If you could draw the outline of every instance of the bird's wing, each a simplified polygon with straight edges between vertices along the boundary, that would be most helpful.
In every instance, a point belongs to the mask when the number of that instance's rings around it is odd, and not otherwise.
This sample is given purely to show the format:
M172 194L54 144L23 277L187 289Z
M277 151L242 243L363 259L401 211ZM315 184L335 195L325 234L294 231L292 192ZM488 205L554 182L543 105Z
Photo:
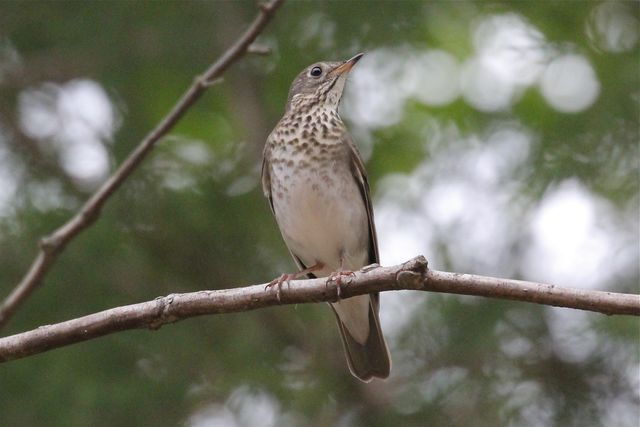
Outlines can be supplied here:
M270 136L265 145L263 152L262 170L261 175L263 192L269 203L270 208L275 217L271 192L271 186L270 173L268 165L268 158L270 155L271 150Z
M370 190L365 168L359 152L351 137L345 133L344 140L349 148L351 156L351 171L357 183L366 208L369 227L369 234L371 246L369 250L369 263L379 263L379 256L376 231L375 227L372 204L370 194Z
M351 156L351 171L356 181L365 205L368 219L369 229L369 239L370 243L369 252L369 263L379 263L379 255L376 230L374 220L372 204L370 194L370 189L365 168L358 149L349 134L345 132L343 138L350 151ZM371 293L373 303L377 312L379 308L379 293Z

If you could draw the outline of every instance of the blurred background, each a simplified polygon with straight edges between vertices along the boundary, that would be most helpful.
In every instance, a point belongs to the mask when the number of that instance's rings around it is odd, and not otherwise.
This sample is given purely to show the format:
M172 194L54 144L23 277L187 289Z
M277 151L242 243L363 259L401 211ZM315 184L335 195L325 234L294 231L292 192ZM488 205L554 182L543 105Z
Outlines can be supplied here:
M540 281L580 288L639 293L640 121L640 3L619 1L420 2L290 2L284 5L258 41L273 54L246 57L225 74L223 83L210 89L107 204L99 221L70 244L40 288L1 333L5 335L166 294L262 283L294 268L260 189L261 152L266 137L283 112L289 85L300 69L318 60L341 60L366 51L350 78L340 111L367 161L383 265L392 265L423 253L435 269ZM191 319L156 331L129 331L0 365L0 419L2 425L367 426L637 426L640 415L640 326L638 319L472 297L397 291L382 295L382 321L395 365L388 381L362 384L349 375L333 315L325 304L276 307L253 312ZM165 114L191 82L236 39L257 13L254 1L8 2L0 4L0 297L4 298L22 277L36 253L38 239L64 223Z

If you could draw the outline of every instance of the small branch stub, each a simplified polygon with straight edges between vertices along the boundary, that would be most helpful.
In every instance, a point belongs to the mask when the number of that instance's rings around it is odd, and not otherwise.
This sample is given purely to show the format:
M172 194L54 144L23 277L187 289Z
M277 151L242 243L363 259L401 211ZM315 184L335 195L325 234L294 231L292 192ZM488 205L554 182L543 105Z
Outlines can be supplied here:
M254 43L248 47L248 53L260 55L268 55L272 53L272 49L268 46L260 44Z
M39 244L39 248L45 253L53 253L59 246L59 244L55 238L55 236L51 235L53 236L47 236L40 239Z
M401 286L405 289L415 289L417 290L422 288L428 269L428 262L424 256L420 255L403 264L403 269L398 274L396 280L400 286Z

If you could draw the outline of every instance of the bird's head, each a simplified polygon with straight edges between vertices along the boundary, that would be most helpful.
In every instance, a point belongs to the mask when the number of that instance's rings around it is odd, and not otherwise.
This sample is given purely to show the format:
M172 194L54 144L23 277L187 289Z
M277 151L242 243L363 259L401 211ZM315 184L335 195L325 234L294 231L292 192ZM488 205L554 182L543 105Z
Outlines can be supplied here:
M296 78L293 82L289 91L288 99L286 109L288 111L294 106L317 103L322 103L328 107L337 108L344 88L348 73L364 54L360 53L352 58L342 62L319 62L311 65L304 69Z

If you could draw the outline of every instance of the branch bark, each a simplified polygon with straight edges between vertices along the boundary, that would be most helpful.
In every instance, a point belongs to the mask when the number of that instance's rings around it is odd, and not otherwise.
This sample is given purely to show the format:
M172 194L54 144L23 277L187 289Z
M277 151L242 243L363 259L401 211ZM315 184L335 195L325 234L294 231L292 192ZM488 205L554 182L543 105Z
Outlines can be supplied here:
M337 284L322 279L299 280L283 285L281 289L268 288L263 284L240 288L167 295L151 301L114 308L57 324L43 326L33 330L0 339L0 363L25 357L68 345L129 329L146 328L155 330L166 324L201 315L240 312L278 305L336 301L338 293ZM405 263L391 267L366 267L340 286L340 297L344 298L374 292L397 290L415 290L481 296L593 311L608 314L623 314L640 316L640 295L565 288L547 284L481 276L428 270L426 258L419 256Z
M241 37L214 63L200 76L196 78L194 82L170 111L125 160L122 164L110 177L90 198L75 216L48 236L41 239L39 252L25 275L20 282L0 305L0 329L6 324L20 306L42 282L44 277L66 245L81 232L96 221L104 204L138 166L160 138L167 134L185 113L220 76L234 63L249 51L250 46L265 27L284 0L274 0L260 5L260 13Z

